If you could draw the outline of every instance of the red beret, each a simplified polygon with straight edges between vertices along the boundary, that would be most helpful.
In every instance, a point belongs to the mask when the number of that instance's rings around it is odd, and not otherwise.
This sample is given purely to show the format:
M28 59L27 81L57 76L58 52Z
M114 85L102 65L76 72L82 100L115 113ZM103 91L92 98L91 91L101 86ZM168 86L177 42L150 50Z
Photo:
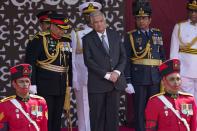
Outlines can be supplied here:
M10 68L11 78L11 80L13 80L23 77L27 77L31 79L32 70L32 66L28 64L21 64L14 66Z

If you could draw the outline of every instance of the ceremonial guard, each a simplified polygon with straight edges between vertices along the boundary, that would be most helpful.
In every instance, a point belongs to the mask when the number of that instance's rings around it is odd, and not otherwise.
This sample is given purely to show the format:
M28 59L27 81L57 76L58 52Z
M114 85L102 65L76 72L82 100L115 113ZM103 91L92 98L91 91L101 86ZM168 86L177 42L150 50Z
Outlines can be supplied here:
M177 59L172 59L163 63L159 68L162 77L162 81L161 81L164 86L164 93L161 93L154 96L149 99L145 112L146 116L145 115L146 121L146 131L196 131L196 117L197 119L196 112L197 112L196 107L195 99L191 94L185 93L179 91L181 86L180 67L180 61Z
M173 31L171 40L170 57L171 58L176 58L180 59L181 63L181 72L180 72L182 80L182 84L181 87L182 91L193 94L196 100L197 100L197 67L196 69L197 61L197 0L190 0L187 5L189 19L176 24Z
M88 74L87 69L84 63L83 52L83 50L82 37L92 31L92 29L90 25L90 20L89 15L90 13L101 9L101 4L97 2L85 2L79 6L79 11L81 12L84 17L84 21L85 21L84 25L79 29L73 30L71 34L72 40L72 58L73 78L73 87L75 92L77 105L78 126L78 130L81 131L90 131L90 127L89 108L88 96L87 87L87 80Z
M70 44L71 40L70 36L65 34L65 30L69 29L68 20L67 18L60 14L54 13L49 16L50 20L50 31L41 32L36 35L33 40L28 43L26 50L26 56L25 61L33 66L32 84L37 86L37 91L39 95L44 97L47 103L49 112L48 114L49 118L48 123L48 131L61 131L61 117L63 109L64 101L65 99L66 87L70 86L71 82L67 81L70 80L67 76L71 76L72 72L71 49Z
M125 74L127 81L127 88L133 88L134 86L134 98L136 127L136 131L145 131L144 114L145 107L149 97L160 92L160 77L158 69L158 66L165 60L165 56L163 42L162 35L159 29L151 28L149 26L151 22L151 8L148 2L138 2L134 4L134 10L133 12L135 16L136 21L137 29L134 30L127 33L124 44L125 44L125 48L127 53L127 65L125 70Z
M46 102L43 97L42 97L35 95L29 94L29 90L31 83L31 77L32 69L31 65L27 64L20 64L15 66L10 69L12 86L13 86L16 92L16 95L5 98L0 101L0 131L48 131L47 127L48 111Z

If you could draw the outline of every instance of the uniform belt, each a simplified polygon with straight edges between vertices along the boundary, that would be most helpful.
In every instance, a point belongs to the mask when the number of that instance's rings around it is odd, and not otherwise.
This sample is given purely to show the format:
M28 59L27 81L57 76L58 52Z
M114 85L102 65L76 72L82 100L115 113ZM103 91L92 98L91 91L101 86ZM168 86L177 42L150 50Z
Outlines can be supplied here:
M163 62L161 60L155 59L137 59L139 60L135 60L132 62L133 64L142 65L154 66L158 66Z
M36 65L41 68L55 72L60 72L61 73L68 72L68 67L64 67L50 64L46 64L38 63Z
M193 54L197 55L197 49L187 48L180 48L179 51L180 52L186 53Z

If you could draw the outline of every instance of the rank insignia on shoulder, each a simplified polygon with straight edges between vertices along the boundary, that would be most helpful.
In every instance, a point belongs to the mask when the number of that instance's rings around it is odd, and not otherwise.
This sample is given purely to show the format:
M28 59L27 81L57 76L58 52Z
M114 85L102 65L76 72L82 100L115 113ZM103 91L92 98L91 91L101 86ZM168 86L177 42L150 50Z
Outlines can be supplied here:
M30 94L30 97L34 98L43 99L45 99L43 97L36 95Z
M151 99L158 96L166 94L164 93L166 92L162 92L157 94L156 94L150 97L149 99Z
M194 96L192 94L184 92L179 91L178 93L182 95Z
M69 34L64 34L63 37L66 38L71 39L71 35Z
M11 96L4 98L1 100L0 99L0 103L3 102L9 101L10 100L16 98L16 96L14 95L12 96Z

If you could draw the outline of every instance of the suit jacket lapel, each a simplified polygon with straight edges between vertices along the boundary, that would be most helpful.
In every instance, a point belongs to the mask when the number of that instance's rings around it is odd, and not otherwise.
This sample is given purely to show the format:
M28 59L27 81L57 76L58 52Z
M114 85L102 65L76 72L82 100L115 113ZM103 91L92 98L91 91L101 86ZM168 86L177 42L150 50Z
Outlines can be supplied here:
M109 47L110 51L109 52L111 56L113 53L114 43L113 45L114 41L113 36L111 35L109 30L107 29L106 28L107 38L108 36Z
M100 51L104 51L102 52L106 54L108 55L108 54L104 48L100 39L96 31L94 29L94 41L96 46L102 50Z

